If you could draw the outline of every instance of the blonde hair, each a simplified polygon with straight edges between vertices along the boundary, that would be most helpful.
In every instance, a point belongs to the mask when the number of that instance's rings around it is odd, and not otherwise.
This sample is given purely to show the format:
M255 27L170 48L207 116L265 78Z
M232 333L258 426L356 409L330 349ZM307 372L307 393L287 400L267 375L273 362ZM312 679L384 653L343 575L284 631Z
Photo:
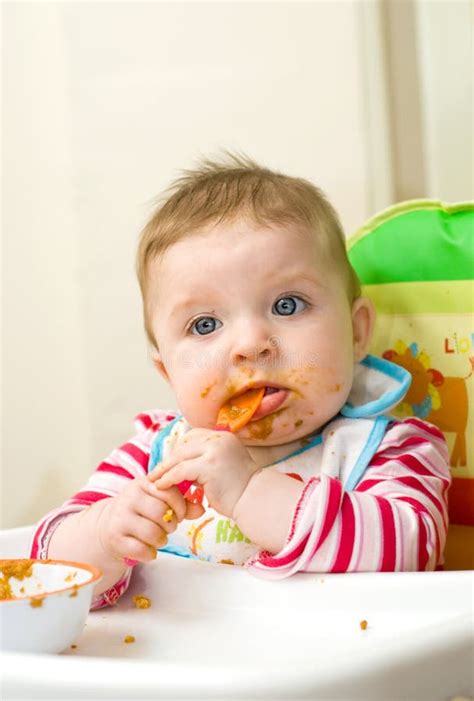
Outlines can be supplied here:
M168 248L177 242L191 236L202 228L243 217L261 226L292 224L311 232L329 258L341 273L351 302L360 295L360 283L347 257L344 234L337 214L320 189L305 179L288 176L261 166L246 156L225 152L225 157L220 161L204 159L196 169L184 171L162 195L154 212L140 234L136 263L136 270L142 296L145 332L152 346L157 347L149 321L148 288L148 271L150 262L162 256Z

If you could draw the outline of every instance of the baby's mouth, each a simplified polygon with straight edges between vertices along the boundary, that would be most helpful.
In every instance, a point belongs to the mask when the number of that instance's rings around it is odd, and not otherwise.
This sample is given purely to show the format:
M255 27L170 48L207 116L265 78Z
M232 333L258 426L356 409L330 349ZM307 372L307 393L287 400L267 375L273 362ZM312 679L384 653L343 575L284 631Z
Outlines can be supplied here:
M259 406L256 412L254 413L250 422L256 421L276 411L285 401L289 394L289 390L281 388L267 387L265 389L265 393Z
M241 430L249 423L260 419L277 410L287 398L289 391L285 388L261 384L259 386L249 387L237 394L223 405L219 411L215 430L228 430L234 433Z

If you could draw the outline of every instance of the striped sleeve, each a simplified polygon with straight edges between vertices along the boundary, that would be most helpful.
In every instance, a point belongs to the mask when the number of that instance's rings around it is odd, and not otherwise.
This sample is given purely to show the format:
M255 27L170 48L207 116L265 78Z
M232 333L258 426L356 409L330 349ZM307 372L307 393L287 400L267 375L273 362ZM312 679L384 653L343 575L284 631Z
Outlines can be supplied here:
M391 425L355 491L345 492L340 481L326 475L314 477L308 481L297 505L287 542L280 553L274 555L263 551L245 565L255 574L271 578L283 578L299 571L336 573L343 572L423 571L433 570L442 563L448 525L447 506L447 494L450 483L449 455L444 437L436 427L416 418L411 418Z
M136 433L131 439L119 447L114 449L106 459L98 465L85 485L75 494L43 517L36 527L30 547L30 557L34 559L46 559L48 555L49 543L54 532L61 522L70 515L84 510L102 499L113 497L120 493L130 480L145 475L147 471L151 445L156 434L178 416L176 412L157 409L144 412L135 417L134 424ZM127 588L130 577L130 571L109 590L101 595L101 601L94 601L93 609L115 602Z

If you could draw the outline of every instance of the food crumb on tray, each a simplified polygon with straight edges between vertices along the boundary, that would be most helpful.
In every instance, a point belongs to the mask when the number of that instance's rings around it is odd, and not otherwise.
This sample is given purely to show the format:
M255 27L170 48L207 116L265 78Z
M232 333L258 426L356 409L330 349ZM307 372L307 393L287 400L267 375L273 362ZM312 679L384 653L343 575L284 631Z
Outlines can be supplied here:
M133 602L136 608L145 609L150 608L151 606L151 600L147 597L143 595L137 595L133 596Z
M44 596L38 596L34 597L31 597L30 602L31 607L36 608L40 608L43 604Z
M135 638L133 635L126 635L124 639L124 643L128 644L130 643L134 643L136 639Z

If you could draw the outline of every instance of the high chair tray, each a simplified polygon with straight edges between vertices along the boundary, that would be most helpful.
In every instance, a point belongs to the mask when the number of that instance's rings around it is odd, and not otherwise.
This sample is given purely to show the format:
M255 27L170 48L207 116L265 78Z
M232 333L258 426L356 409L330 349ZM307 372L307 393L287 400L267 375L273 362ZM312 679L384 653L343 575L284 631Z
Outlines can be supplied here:
M190 560L167 554L159 554L156 562L136 568L130 589L115 606L91 613L76 648L59 655L28 655L5 653L1 665L3 672L2 699L212 699L216 700L291 699L397 700L436 701L473 693L472 665L473 641L473 572L350 574L299 574L287 580L268 582L254 577L241 568ZM0 556L23 557L31 528L0 532ZM150 609L136 609L131 598L139 593L152 599ZM125 644L125 636L134 636L136 642Z

